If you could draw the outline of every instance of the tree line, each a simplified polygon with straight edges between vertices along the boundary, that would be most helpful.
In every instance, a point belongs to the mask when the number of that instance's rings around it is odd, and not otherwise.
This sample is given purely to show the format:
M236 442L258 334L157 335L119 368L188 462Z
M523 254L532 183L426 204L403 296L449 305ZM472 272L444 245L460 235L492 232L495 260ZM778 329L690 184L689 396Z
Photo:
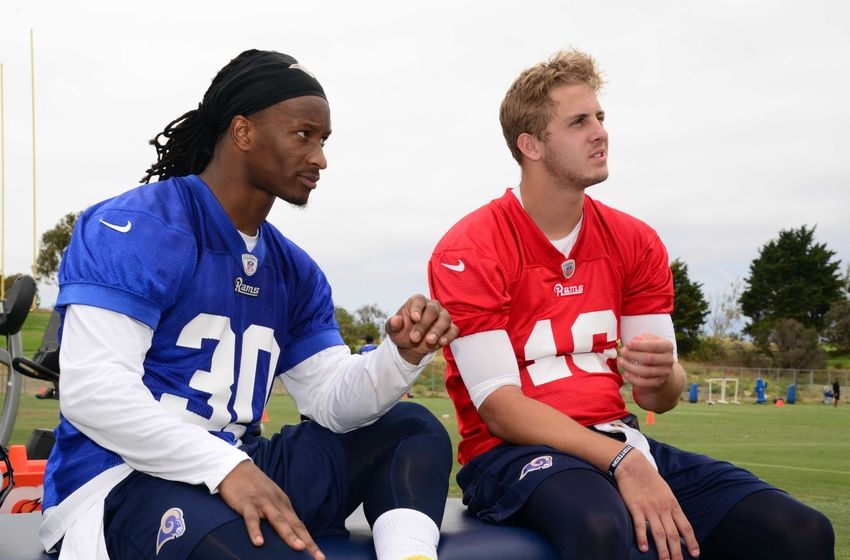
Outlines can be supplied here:
M820 369L827 365L827 349L837 354L850 354L850 265L842 273L840 260L835 259L835 252L815 240L815 228L804 225L796 229L780 230L778 237L763 245L749 267L749 275L741 281L733 282L710 308L702 291L702 285L689 279L687 264L678 258L671 263L675 293L673 319L680 354L702 361L759 367L802 368Z
M850 354L850 265L843 272L834 252L815 239L815 228L804 225L796 229L780 230L778 237L764 244L750 265L748 277L733 282L709 304L700 283L690 279L686 261L676 257L670 264L675 292L673 319L679 355L701 361L747 366L791 368L822 368L826 365L827 349L839 354ZM374 303L351 312L341 307L334 308L344 341L355 352L368 336L380 341L387 314ZM61 257L69 242L78 213L69 213L42 235L36 266L37 280L48 283L55 282ZM3 279L7 290L18 274Z

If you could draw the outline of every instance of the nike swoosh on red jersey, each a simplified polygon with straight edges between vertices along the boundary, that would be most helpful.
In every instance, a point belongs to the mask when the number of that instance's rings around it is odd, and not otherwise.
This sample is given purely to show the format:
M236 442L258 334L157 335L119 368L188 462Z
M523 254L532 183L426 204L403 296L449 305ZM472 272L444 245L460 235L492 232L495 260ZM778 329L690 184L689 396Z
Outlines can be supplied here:
M463 272L465 269L465 265L462 259L458 259L458 263L456 264L440 263L445 267L453 271L458 272Z

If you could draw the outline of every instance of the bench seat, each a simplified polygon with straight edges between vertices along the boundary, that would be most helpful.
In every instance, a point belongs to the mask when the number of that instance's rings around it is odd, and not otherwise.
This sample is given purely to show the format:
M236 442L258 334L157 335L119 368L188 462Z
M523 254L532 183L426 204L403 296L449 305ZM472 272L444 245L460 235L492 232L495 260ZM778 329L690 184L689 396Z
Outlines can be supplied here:
M556 560L558 556L553 547L543 537L527 529L516 527L498 527L483 522L467 514L463 505L459 499L448 499L441 531L439 560ZM0 515L0 560L55 560L55 555L44 554L37 539L37 533L41 518L40 513ZM348 518L346 525L352 535L345 537L326 537L317 539L318 544L329 560L375 560L371 533L361 508Z

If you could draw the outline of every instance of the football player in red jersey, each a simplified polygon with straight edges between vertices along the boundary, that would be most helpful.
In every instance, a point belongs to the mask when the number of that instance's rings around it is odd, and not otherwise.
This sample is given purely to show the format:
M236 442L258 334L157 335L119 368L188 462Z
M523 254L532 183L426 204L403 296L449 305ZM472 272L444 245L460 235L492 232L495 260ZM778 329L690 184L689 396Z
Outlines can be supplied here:
M507 144L521 168L520 185L462 219L439 241L428 266L432 295L448 309L461 334L446 351L448 390L456 408L461 433L459 482L469 509L483 520L529 526L547 536L565 559L674 558L833 558L834 534L827 518L744 470L720 461L674 448L644 436L619 391L626 380L636 402L642 409L659 413L675 408L685 384L685 374L677 359L672 319L673 287L667 251L655 231L640 220L589 198L584 190L607 179L608 143L604 112L596 95L603 84L592 57L571 49L521 73L502 102L500 117Z

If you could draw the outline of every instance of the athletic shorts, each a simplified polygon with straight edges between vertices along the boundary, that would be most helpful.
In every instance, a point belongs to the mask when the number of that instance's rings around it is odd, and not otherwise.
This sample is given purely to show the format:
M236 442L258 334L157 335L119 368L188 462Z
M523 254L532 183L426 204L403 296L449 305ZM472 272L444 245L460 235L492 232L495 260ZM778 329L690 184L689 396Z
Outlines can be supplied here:
M193 485L161 479L135 471L111 491L105 500L104 527L110 557L117 558L155 557L159 560L186 558L204 537L219 526L241 517L225 503L218 494L211 494L205 485ZM294 510L313 536L347 534L344 525L346 515L347 487L347 459L338 435L309 420L294 426L286 426L270 439L251 438L241 447L264 472L279 485L291 500Z
M593 471L606 478L615 486L614 479L583 460L547 446L521 446L503 444L476 457L461 469L456 479L463 492L463 501L472 513L483 520L494 523L502 523L519 510L542 481L558 472L571 469L585 469ZM758 491L775 488L751 473L729 463L679 449L647 438L659 472L670 487L692 526L698 540L705 538L733 506L746 496Z

